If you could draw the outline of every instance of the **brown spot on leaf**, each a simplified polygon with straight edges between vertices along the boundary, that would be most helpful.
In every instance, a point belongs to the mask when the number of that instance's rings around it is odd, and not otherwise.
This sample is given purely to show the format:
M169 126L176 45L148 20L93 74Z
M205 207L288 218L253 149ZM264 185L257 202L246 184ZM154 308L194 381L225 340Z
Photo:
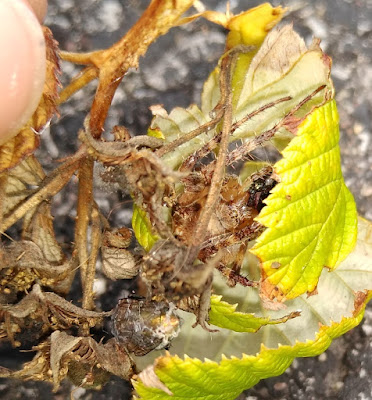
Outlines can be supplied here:
M281 303L285 301L286 299L285 295L279 288L279 287L271 283L268 278L264 279L263 279L261 284L260 291L260 295L261 299L265 304L265 306L272 310L271 305L272 302L275 298L275 303L277 302ZM274 309L278 309L276 304Z
M366 301L368 295L367 291L359 291L355 293L354 307L353 316L355 317L361 310L365 305L365 301Z
M318 294L318 291L316 286L313 291L309 292L307 292L307 297L310 297Z

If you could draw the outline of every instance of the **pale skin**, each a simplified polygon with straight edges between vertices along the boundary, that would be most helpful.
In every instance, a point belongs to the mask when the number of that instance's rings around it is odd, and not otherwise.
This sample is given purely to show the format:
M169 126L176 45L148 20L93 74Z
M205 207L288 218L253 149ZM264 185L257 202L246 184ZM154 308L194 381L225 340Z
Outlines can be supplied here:
M41 26L47 10L47 0L0 0L0 52L1 56L0 71L0 145L4 144L14 136L28 120L36 109L40 99L44 85L46 64L45 55L45 43Z

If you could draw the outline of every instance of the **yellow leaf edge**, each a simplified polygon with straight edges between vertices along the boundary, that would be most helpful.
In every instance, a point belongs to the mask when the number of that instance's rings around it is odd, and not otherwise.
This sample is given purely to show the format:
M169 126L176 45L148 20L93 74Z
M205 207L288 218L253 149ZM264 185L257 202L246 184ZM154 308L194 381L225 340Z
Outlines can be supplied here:
M321 325L313 340L309 340L305 342L298 342L294 345L280 345L275 349L268 348L262 344L260 352L255 355L248 355L243 353L241 358L234 357L228 358L222 355L222 359L219 363L209 360L200 360L196 358L189 358L186 354L183 359L178 356L173 356L169 353L156 359L154 364L156 375L172 392L172 396L159 389L147 386L137 377L132 380L135 391L134 399L151 400L196 398L187 396L188 391L192 397L192 390L197 390L197 399L233 400L243 391L252 387L262 379L280 375L289 367L296 357L313 357L325 352L334 339L341 336L358 325L363 317L366 305L372 297L372 291L366 291L365 298L352 317L343 317L340 322L333 322L329 325ZM200 375L207 375L215 379L218 385L225 384L227 392L220 392L212 397L216 390L210 390L209 385L200 386ZM198 389L191 385L192 375L187 371L196 369L200 372L194 376L194 384ZM181 377L186 376L189 384ZM202 389L203 394L199 394Z

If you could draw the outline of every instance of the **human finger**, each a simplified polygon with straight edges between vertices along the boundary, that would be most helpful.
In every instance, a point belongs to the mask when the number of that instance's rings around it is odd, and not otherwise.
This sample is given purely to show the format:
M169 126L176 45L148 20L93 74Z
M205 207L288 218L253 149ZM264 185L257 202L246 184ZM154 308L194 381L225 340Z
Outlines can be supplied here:
M39 21L23 0L1 0L0 5L0 51L2 58L0 65L0 145L16 134L31 116L37 107L41 96L44 84L46 63L45 54L45 43L43 33Z

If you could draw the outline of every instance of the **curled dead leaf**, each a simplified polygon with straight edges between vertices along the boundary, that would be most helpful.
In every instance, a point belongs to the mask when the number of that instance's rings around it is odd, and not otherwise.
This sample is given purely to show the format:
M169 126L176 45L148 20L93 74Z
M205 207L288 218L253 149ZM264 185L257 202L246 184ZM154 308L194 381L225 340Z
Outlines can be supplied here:
M26 128L23 128L17 135L7 142L0 146L0 172L3 172L9 169L14 167L18 164L28 155L32 153L39 145L40 140L38 136L34 133L30 127Z
M64 254L60 246L55 237L54 233L53 220L50 209L50 205L46 202L42 202L37 208L25 216L25 224L22 237L27 240L30 240L39 247L46 261L56 265L61 265L65 260ZM70 278L74 277L72 273Z
M48 341L46 341L36 346L32 349L38 352L31 361L24 364L22 369L18 371L12 371L6 368L0 367L0 377L20 379L21 380L38 380L43 381L52 382L50 370L50 365L49 361L50 357L50 345Z
M2 190L4 194L2 200L2 212L5 217L12 211L25 199L32 193L32 187L38 186L45 176L44 172L39 162L34 156L30 156L6 173L6 178L2 184L3 186Z
M53 37L53 35L49 28L44 26L43 29L46 46L46 78L43 93L38 107L32 118L32 128L38 132L40 132L49 122L52 116L56 114L57 110L58 89L60 86L59 76L60 72L60 68L58 50L58 42Z
M127 380L134 374L132 361L127 353L123 351L116 345L114 340L109 340L106 344L98 343L92 338L88 337L77 337L71 336L64 332L58 331L54 331L50 338L50 363L55 391L61 382L67 376L77 385L85 387L92 387L99 388L108 380L110 372Z
M109 312L97 312L83 309L71 303L63 298L52 292L43 292L38 284L34 284L32 291L16 304L0 304L0 337L10 340L14 345L26 342L31 344L50 330L63 329L67 329L73 326L87 326L92 327L101 323L103 318L112 314Z
M49 262L44 255L42 249L36 244L28 240L13 242L6 246L0 248L0 254L2 258L2 264L0 268L1 284L3 293L9 294L27 290L36 282L52 288L58 292L68 292L74 273L70 262L65 261L59 264ZM46 241L45 245L49 244Z
M57 390L62 380L67 377L70 378L75 385L79 386L99 389L109 378L109 372L118 376L124 379L129 380L134 373L133 364L128 354L119 348L113 339L109 340L106 344L98 343L89 337L75 337L60 331L55 331L48 339L32 349L38 352L30 362L24 364L22 369L18 371L12 371L6 368L0 367L0 377L13 378L24 380L37 380L51 382L54 386L54 390Z
M103 240L101 249L102 257L102 269L105 275L112 280L123 279L130 279L137 275L139 267L131 253L125 249L129 246L131 239L131 233L129 229L125 228L119 228L121 229L106 230L103 235Z
M38 135L49 122L52 117L56 112L56 108L58 93L59 81L58 76L60 72L59 59L57 54L58 50L57 42L53 38L51 31L47 28L43 27L44 36L46 44L46 78L42 96L39 103L38 107L30 119L27 123L13 139L0 146L0 172L8 170L19 164L27 155L32 154L39 145L40 140Z

